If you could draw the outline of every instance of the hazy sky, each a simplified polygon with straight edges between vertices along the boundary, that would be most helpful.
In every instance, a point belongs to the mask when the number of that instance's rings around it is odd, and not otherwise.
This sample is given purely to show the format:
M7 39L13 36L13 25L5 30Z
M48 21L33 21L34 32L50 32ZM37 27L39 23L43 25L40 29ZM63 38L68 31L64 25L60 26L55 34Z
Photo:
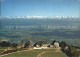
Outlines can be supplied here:
M79 0L2 0L1 3L1 16L79 16L80 14L79 15L80 11L80 6L79 8L80 4L79 6L80 2Z

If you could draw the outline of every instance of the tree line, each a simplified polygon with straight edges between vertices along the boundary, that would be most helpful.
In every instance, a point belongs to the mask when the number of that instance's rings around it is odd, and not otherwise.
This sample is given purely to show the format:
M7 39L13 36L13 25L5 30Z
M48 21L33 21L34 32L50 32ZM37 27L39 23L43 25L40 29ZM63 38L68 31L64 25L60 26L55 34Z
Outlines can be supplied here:
M19 45L16 43L12 43L4 41L0 42L0 47L17 47Z
M78 46L68 45L65 41L61 41L63 42L60 42L60 46L62 51L67 55L70 57L79 57L80 55L80 51L77 51L77 49L80 49L80 47Z

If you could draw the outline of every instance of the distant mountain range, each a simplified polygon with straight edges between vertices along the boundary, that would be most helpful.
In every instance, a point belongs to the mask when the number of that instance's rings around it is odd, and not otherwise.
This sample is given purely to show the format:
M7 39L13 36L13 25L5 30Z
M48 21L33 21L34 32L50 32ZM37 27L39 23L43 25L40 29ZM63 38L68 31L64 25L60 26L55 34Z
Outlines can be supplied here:
M69 17L61 16L63 17L55 16L56 17L52 16L6 16L4 17L0 17L0 18L4 19L5 18L25 18L34 19L35 18L44 19L42 18L47 19L45 18L53 19L57 18L55 19L64 19L62 18L67 19L68 18L73 19L71 18L76 19L74 18L80 19L80 17L75 17L73 16Z

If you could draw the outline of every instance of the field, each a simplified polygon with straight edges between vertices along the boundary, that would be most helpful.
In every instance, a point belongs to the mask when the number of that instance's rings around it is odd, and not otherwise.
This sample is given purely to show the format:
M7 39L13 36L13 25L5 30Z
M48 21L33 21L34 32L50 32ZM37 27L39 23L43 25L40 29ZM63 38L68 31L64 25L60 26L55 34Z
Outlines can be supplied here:
M56 40L60 42L63 41L65 41L69 44L73 44L79 46L80 46L80 37L79 33L80 35L80 30L48 30L44 31L46 30L41 31L33 30L30 31L26 30L1 30L0 34L0 38L1 40L0 41L4 40L8 41L12 43L12 42L19 43L20 44L22 40L25 42L29 41L30 40L34 42L34 43L38 41L39 40L44 40L50 43L54 40Z
M44 54L43 53L42 57L66 57L68 56L64 56L66 55L60 52L48 52Z
M5 19L1 19L0 22L1 20L0 28L1 26L0 31L0 42L4 40L5 40L12 43L12 42L16 43L21 44L22 39L25 43L26 42L30 40L34 42L34 43L38 41L39 40L44 40L50 43L54 40L56 40L60 42L62 41L66 41L68 44L72 44L78 46L80 46L80 19L69 19L71 18L67 19L62 19L64 18L60 19L21 19L23 18L19 19L11 19L13 18L9 19L3 18Z
M2 57L67 57L67 55L66 55L62 52L55 49L43 49L45 50L41 49L43 50L36 50L24 51L15 53L8 55Z

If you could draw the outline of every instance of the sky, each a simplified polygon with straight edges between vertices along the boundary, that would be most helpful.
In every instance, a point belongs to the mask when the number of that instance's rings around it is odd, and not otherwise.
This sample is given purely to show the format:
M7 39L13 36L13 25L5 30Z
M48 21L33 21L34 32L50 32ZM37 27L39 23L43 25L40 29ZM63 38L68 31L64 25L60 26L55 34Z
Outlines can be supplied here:
M80 5L80 0L0 0L1 4L1 16L67 16L65 17L74 16L79 16L80 14L80 7L79 3Z

